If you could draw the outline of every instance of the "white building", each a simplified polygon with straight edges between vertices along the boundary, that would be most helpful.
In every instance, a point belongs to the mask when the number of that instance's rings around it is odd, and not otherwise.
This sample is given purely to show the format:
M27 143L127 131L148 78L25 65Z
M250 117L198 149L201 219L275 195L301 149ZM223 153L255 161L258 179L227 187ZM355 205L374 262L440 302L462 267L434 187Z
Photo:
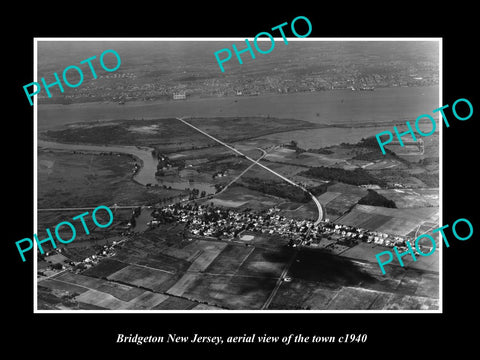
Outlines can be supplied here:
M184 92L180 92L182 93L174 93L173 95L173 99L176 100L182 100L186 99L186 93Z

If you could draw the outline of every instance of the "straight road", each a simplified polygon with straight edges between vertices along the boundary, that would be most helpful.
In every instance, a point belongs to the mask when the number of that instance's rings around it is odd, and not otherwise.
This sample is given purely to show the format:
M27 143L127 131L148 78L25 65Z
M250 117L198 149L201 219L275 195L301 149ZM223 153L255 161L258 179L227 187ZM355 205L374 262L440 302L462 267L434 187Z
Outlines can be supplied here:
M247 172L254 166L258 164L258 162L264 158L267 154L268 153L264 150L259 148L258 149L264 153L253 163L249 166L241 173L229 183L220 191L218 193L214 194L215 196L220 194L226 190L227 190L229 186L230 186L237 181Z
M323 217L323 210L320 203L316 197L306 189L294 182L280 174L260 163L259 160L255 160L244 154L238 150L198 128L186 121L181 118L176 118L182 122L186 125L190 127L203 134L211 139L228 148L234 152L252 162L270 172L288 183L301 189L309 194L316 205L318 210L318 217L315 222L315 226L322 221Z
M295 260L298 254L299 250L299 248L297 247L289 262L285 267L280 276L277 280L276 284L274 288L265 302L262 306L261 310L263 310L268 309L278 290L280 286L284 280L291 266Z

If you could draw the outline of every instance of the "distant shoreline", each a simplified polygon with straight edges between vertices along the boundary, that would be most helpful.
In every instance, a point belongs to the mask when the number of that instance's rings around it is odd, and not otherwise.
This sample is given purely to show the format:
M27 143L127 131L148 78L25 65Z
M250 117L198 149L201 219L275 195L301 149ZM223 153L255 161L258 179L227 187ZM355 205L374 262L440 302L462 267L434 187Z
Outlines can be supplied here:
M358 126L362 124L370 124L392 123L413 118L433 109L439 104L439 86L432 87L390 88L381 88L376 91L361 91L341 90L318 92L261 95L257 96L238 96L211 98L193 98L185 100L146 102L128 102L122 105L114 103L88 103L65 105L53 104L38 106L38 125L39 131L53 128L67 124L90 121L133 120L184 117L249 117L253 116L303 120L322 125L349 126Z
M284 93L274 92L270 92L258 94L232 95L222 96L191 94L187 96L186 100L174 100L173 98L163 99L159 98L154 100L127 100L121 103L117 100L103 101L73 102L69 104L64 104L56 102L49 102L48 98L42 98L42 101L47 101L38 104L39 107L56 107L60 108L76 106L98 105L103 104L125 106L132 106L156 104L160 105L165 104L187 102L193 100L198 100L241 99L256 97L270 97L285 96L303 94L318 94L336 92L345 91L357 93L365 92L365 90L353 90L350 88L335 88L333 89L328 89L312 91L303 91ZM434 85L422 86L385 86L376 88L368 91L381 91L387 89L401 89L410 88L408 89L425 88L438 87L440 84L432 84Z

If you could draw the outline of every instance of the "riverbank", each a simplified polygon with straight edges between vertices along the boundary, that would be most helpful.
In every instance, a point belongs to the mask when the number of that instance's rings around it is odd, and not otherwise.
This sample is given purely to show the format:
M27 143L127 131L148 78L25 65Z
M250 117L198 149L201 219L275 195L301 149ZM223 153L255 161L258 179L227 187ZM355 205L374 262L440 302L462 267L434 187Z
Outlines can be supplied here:
M196 98L175 101L129 102L122 105L117 103L89 103L65 105L51 104L43 104L38 106L38 131L59 127L70 123L130 119L148 119L184 117L212 117L225 116L236 117L259 116L296 119L309 121L318 124L332 124L395 121L415 118L419 115L439 106L439 86L428 87L392 88L384 88L368 91L336 90L319 92L276 94L254 96L241 96L210 98Z

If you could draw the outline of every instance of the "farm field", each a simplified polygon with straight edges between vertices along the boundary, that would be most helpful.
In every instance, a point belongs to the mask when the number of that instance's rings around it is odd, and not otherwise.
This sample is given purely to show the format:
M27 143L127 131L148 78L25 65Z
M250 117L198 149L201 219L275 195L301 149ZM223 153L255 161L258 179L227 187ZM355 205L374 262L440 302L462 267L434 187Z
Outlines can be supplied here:
M316 219L318 215L318 210L316 206L312 200L304 204L298 204L292 203L294 209L282 209L279 213L279 215L299 220L308 219Z
M391 234L403 235L404 236L412 232L421 224L426 221L438 223L439 215L439 209L435 207L403 209L396 209L363 205L356 205L349 213L337 219L336 222L343 224Z
M206 270L209 266L228 244L221 242L209 242L201 241L203 246L202 245L203 249L195 257L187 271L190 272L202 272Z
M227 205L232 204L239 211L248 208L257 211L265 210L275 206L284 201L283 199L273 197L254 190L248 189L242 186L237 186L235 184L223 192L214 196L212 200L208 199L208 200L199 201L199 203L209 204L212 201L217 200Z
M211 273L215 273L229 275L235 275L238 271L240 267L249 257L255 249L254 247L248 247L236 245L232 245L228 244L223 250L210 264L206 270L206 272Z
M405 260L407 267L386 266L387 275L381 275L378 265L374 260L374 254L382 251L382 247L362 243L351 248L346 248L338 255L331 251L303 248L296 250L285 246L285 239L280 240L274 236L246 232L242 235L244 240L239 239L232 243L195 240L186 243L188 258L183 254L180 266L172 267L172 256L156 252L149 253L153 241L139 236L141 253L134 255L124 251L123 256L131 256L130 262L146 259L155 259L159 266L171 271L155 269L144 265L129 265L115 257L103 260L98 265L79 274L64 272L54 278L41 280L42 299L48 299L48 291L57 291L57 306L72 306L102 309L151 309L155 310L176 309L261 309L285 267L291 262L287 275L292 281L282 282L268 309L368 309L407 308L400 303L401 296L408 296L408 303L414 308L435 309L438 304L438 274L424 261L413 262ZM167 245L163 241L160 245L162 249L179 247L175 242Z
M128 264L114 259L104 259L100 262L96 266L86 270L81 275L88 276L99 278L106 278L110 275L128 266Z
M130 285L156 292L160 292L164 291L170 287L172 283L176 280L175 275L167 272L151 268L140 266L130 265L108 276L107 279L113 281Z
M367 194L367 190L352 185L340 183L337 183L329 186L327 192L317 197L326 210L326 215L324 216L332 221L337 221L339 217L340 217L350 210L357 202Z
M355 310L368 309L373 302L377 297L377 293L375 292L362 289L353 288L345 287L340 290L328 305L328 309L332 310L339 309Z
M128 302L119 299L115 297L110 294L102 292L95 290L88 290L88 291L79 295L76 299L80 302L97 306L107 309L115 310L128 309Z
M112 295L114 297L127 302L144 292L144 290L133 287L127 285L110 282L106 280L93 278L79 274L69 273L71 272L66 272L60 276L55 278L55 280L64 282L80 286L89 289L94 290Z
M150 310L191 310L196 307L199 303L182 298L172 296L168 296L166 300L163 301L157 305L151 308L153 309Z
M301 166L300 167L298 163L287 164L283 164L269 161L266 161L262 160L261 163L269 168L282 175L290 179L295 181L297 179L297 174L300 172L305 170L306 168ZM298 177L303 179L303 177L299 176Z
M251 310L260 309L268 297L276 282L275 278L258 277L252 276L248 277L236 276L210 275L205 274L197 277L184 293L183 296L189 299L194 299L200 302L204 302L210 305L216 305L224 308L237 309L249 309Z
M81 294L89 290L88 288L70 283L53 279L45 279L41 281L40 281L38 285L39 288L45 288L58 291L64 291L73 294Z
M185 297L191 300L217 305L223 308L244 309L258 309L263 305L288 260L289 254L281 250L269 250L233 245L229 245L221 252L203 273L186 273L174 287L168 290L169 294Z
M296 310L303 309L309 310L320 309L326 309L331 300L337 294L338 289L326 286L318 282L301 280L302 279L294 279L290 282L283 282L278 291L269 308L273 310L278 309Z
M265 159L269 162L274 164L277 163L284 163L294 165L298 165L304 167L326 166L333 167L340 166L347 163L344 157L337 156L333 155L326 155L308 152L304 152L297 154L295 150L282 147L281 147L269 152Z
M351 163L363 168L363 169L370 170L394 169L399 169L404 167L402 163L400 161L392 159L387 159L383 160L379 160L372 162L357 161L353 160L352 159Z
M439 207L439 188L433 188L431 189L385 189L377 190L378 193L382 195L388 199L393 200L398 208L408 208L431 207Z
M359 310L374 309L379 310L392 308L403 309L410 307L400 306L399 301L402 297L408 297L409 304L414 309L438 309L439 285L438 273L425 272L420 269L408 269L397 266L388 268L386 275L381 275L378 269L379 264L348 259L344 262L333 255L318 250L312 251L301 250L298 257L300 262L295 262L288 274L292 278L292 282L282 282L281 286L270 307L272 309L280 308L295 309L340 309ZM336 268L341 265L341 269Z
M377 262L375 255L384 251L389 251L393 252L392 248L371 243L363 243L361 242L340 254L340 256L360 261L371 262L373 266L372 271L380 271ZM418 270L422 270L438 274L439 270L440 270L439 263L440 254L438 250L428 257L416 256L416 261L414 262L412 258L408 256L403 258L403 262L409 269ZM399 264L394 261L390 264L385 265L385 271L390 273L400 267ZM416 277L422 277L419 272ZM383 280L380 276L377 280Z

